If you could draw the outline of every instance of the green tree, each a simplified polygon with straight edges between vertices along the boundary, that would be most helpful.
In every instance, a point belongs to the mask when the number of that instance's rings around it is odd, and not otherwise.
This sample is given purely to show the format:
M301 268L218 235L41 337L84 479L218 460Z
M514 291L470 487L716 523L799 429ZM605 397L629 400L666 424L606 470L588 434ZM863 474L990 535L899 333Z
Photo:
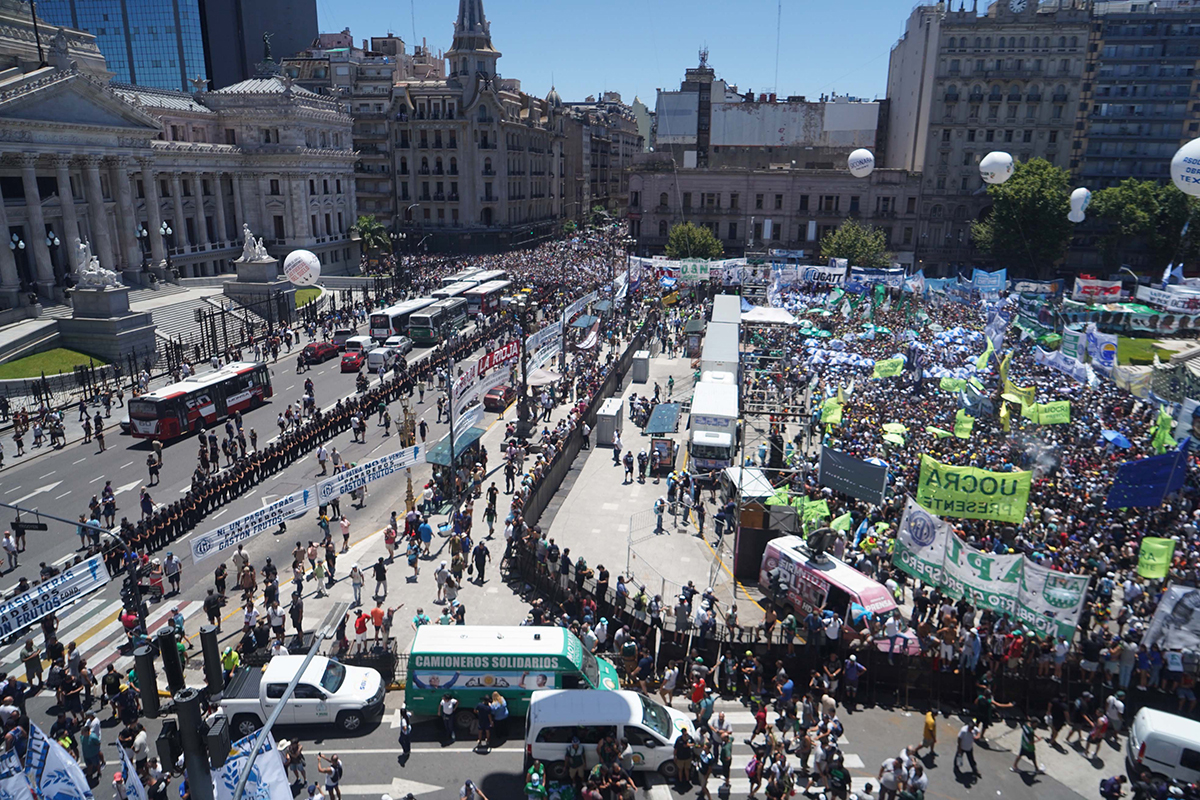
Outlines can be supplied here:
M723 256L723 246L710 229L689 222L675 224L670 230L665 250L668 258L677 259L693 258L704 259L714 259Z
M1130 177L1117 185L1094 192L1088 211L1089 216L1097 217L1103 222L1105 232L1100 239L1103 264L1112 272L1129 260L1130 251L1140 251L1148 255L1147 266L1156 277L1172 261L1194 259L1197 254L1197 240L1190 236L1183 242L1179 236L1187 219L1200 205L1200 200L1188 197L1171 184L1163 185L1153 181L1140 181Z
M377 221L375 215L359 215L353 227L359 234L365 252L369 254L374 251L390 250L390 241L384 225Z
M971 235L977 247L1016 272L1041 276L1051 275L1055 266L1064 256L1075 225L1066 218L1069 212L1069 173L1039 157L1022 164L1017 164L1013 174L1004 184L988 186L988 194L993 204L987 217L981 222L972 222Z
M837 258L846 258L850 265L865 267L886 267L890 265L893 254L887 250L886 232L869 225L864 225L853 219L849 219L837 228L829 232L820 241L820 251L822 259Z
M571 236L576 233L578 226L574 220L567 220L563 223L562 230L564 235Z

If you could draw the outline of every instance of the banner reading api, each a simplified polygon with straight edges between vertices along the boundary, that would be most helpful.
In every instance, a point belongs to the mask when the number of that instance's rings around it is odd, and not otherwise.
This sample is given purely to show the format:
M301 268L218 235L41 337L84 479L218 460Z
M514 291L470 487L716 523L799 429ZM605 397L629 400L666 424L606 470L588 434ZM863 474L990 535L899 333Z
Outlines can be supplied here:
M1018 524L1023 521L1031 483L1031 473L1027 471L994 472L977 468L948 465L923 455L921 459L920 477L916 499L923 507L940 516L997 520Z

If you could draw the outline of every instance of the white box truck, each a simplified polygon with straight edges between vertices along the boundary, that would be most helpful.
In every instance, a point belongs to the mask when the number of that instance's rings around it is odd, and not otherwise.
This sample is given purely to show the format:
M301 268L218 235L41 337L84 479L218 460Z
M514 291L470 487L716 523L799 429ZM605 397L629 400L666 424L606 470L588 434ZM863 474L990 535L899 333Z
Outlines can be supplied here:
M690 467L693 471L705 473L718 472L736 463L736 451L740 438L739 425L738 386L724 383L702 382L696 385L690 412L689 455Z

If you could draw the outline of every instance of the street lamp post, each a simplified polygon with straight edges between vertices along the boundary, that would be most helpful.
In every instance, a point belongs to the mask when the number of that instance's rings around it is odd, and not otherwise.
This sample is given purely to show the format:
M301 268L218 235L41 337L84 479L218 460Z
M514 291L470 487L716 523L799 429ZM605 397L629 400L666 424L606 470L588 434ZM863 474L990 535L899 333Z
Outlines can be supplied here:
M26 244L20 236L14 233L11 238L8 244L9 248L14 252L14 256L18 251L23 254L26 248ZM22 287L28 291L29 287L28 283L22 279ZM34 296L34 292L30 292L30 296ZM31 305L34 303L31 300Z
M138 240L142 258L142 269L146 271L148 264L148 241L149 233L139 221L135 232L135 236Z
M53 265L55 251L62 243L54 233L52 229L47 231L45 239L46 246L50 252L51 260Z
M160 234L164 239L165 243L166 265L168 270L173 276L177 278L178 274L172 264L171 251L173 248L173 230L165 221L161 223L159 230Z
M516 427L516 438L528 439L532 433L533 423L529 406L528 391L528 354L526 344L530 328L529 321L531 313L536 313L537 303L530 300L528 295L522 295L515 305L520 324L521 382L521 387L518 399L518 419Z

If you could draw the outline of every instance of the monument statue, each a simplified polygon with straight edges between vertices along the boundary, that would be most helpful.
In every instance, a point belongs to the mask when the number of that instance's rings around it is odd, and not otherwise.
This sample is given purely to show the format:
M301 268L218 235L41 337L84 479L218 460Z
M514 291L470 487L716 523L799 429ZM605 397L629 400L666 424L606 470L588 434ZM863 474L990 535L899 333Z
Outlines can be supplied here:
M243 250L241 258L246 262L251 262L256 260L257 254L255 240L247 223L243 223Z
M274 259L268 254L264 240L261 236L258 240L256 248L256 259L259 261L270 261Z
M101 267L98 258L91 253L90 245L83 242L76 236L75 243L77 269L76 274L76 288L92 288L101 289L123 286L116 272Z

